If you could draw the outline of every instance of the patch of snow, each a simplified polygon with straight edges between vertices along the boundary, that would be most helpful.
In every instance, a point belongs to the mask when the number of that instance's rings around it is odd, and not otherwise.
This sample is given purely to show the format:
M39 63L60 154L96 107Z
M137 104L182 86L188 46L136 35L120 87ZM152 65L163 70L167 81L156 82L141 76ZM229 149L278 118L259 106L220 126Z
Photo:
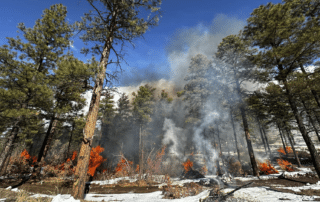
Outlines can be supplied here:
M19 191L18 188L13 188L15 189L12 189L10 190L16 192Z
M117 184L119 181L124 180L129 180L129 182L133 182L137 181L137 179L128 177L118 177L120 178L116 178L103 181L95 181L87 182L87 184L95 184L104 185L113 184Z
M29 196L35 198L42 197L48 197L53 198L57 196L43 194L36 194Z
M258 201L263 202L271 202L269 201L275 202L279 202L284 200L297 201L312 201L320 197L316 196L306 196L293 194L289 193L285 193L277 191L272 190L268 187L251 187L249 188L243 188L237 191L233 194L234 198L235 198ZM221 192L228 193L235 189L227 188L229 189L225 189Z
M199 202L199 199L203 199L207 197L209 193L208 189L195 196L191 196L179 199L162 199L163 195L162 196L162 191L158 191L149 193L137 193L117 194L86 194L84 199L86 200L95 201L103 201L101 200L108 201L112 201L133 202L167 202L171 201L180 202Z
M66 195L61 195L59 194L54 197L53 198L51 202L80 202L80 200L75 200L72 196L68 194Z
M306 186L296 187L281 187L284 189L288 189L292 190L296 192L301 192L301 190L307 190L309 189L320 190L320 181L319 181L315 184L311 185L308 183L307 182Z
M10 189L11 191L12 187L10 186L5 189L8 190Z

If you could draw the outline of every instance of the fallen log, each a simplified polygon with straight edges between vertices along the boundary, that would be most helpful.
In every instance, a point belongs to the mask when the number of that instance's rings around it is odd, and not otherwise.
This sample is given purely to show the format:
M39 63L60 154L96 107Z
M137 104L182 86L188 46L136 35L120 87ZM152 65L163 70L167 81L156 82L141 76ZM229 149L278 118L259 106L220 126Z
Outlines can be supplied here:
M239 190L248 186L254 182L251 182L249 183L238 187L234 190L225 195L222 195L218 193L223 189L220 189L215 192L214 193L214 189L211 190L208 197L202 200L199 201L202 202L209 202L224 201L229 197L235 192Z

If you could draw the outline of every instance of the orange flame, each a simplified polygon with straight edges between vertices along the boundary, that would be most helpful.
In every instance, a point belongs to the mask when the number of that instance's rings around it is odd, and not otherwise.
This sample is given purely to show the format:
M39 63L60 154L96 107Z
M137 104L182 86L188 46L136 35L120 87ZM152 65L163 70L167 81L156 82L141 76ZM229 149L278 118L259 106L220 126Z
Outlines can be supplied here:
M284 151L283 147L280 147L277 151L280 153L284 155L286 155L285 150ZM286 149L288 153L292 153L293 152L291 147L290 146L286 146Z
M188 159L187 161L182 164L184 166L185 172L188 172L193 166L193 162Z
M35 163L37 162L37 158L38 157L34 156L29 155L29 154L25 148L22 152L21 151L20 157L24 159L24 161L29 161L31 163ZM32 168L34 165L31 165Z
M102 162L106 161L108 159L105 159L101 156L99 154L104 151L104 148L103 148L98 145L97 147L93 148L92 149L90 153L90 157L89 164L88 172L86 172L92 176L94 176L96 169L100 166Z
M123 173L125 175L129 174L128 173L128 168L126 168L134 163L132 161L128 161L128 163L122 156L121 158L115 169L116 173L116 174Z
M277 161L280 167L285 170L288 171L294 171L292 167L292 164L289 162L285 160L281 159L277 159Z
M271 164L268 160L267 162L263 163L259 163L259 169L267 175L272 174L279 173Z

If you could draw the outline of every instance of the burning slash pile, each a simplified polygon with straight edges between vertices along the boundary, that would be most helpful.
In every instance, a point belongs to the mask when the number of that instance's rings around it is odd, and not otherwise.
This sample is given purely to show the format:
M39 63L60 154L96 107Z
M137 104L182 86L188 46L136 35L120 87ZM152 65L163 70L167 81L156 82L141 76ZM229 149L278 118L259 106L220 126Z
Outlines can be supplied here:
M184 171L185 170L181 178L184 179L192 179L205 178L205 176L199 172L195 170L192 169L193 165L193 162L189 159L181 165L185 166L184 167Z
M271 164L268 160L267 162L261 163L259 163L259 168L262 173L267 175L271 174L275 174L279 173Z
M30 172L30 167L31 167L35 166L33 165L37 160L38 159L34 156L30 156L26 149L21 152L20 157L11 157L9 161L8 172L10 174L16 173L20 173L21 174Z
M280 167L284 170L289 171L289 172L294 171L294 170L291 163L287 161L280 158L281 159L277 159L277 161Z
M277 150L278 151L280 155L280 158L276 160L278 161L277 162L282 169L286 171L290 171L288 172L294 171L293 167L291 163L283 159L282 158L281 154L282 155L286 155L286 154L283 148L282 147ZM288 154L293 152L291 148L292 147L286 146L286 151L287 149Z

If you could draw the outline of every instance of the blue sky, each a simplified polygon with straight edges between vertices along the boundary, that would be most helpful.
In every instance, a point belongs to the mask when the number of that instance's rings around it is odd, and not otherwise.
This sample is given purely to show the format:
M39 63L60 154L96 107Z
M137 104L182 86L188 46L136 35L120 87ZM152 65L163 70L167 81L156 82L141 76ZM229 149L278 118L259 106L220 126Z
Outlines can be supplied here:
M163 0L161 8L163 13L158 26L149 30L144 36L145 39L140 38L135 40L136 48L134 49L129 46L126 50L127 54L126 59L129 65L122 64L122 67L125 71L119 85L136 85L145 79L154 80L162 78L170 78L182 69L173 67L180 61L176 57L183 57L181 54L186 52L192 47L199 52L198 50L210 49L210 42L215 43L215 48L221 39L231 33L237 33L245 23L251 12L262 4L266 4L271 1L259 0L248 0L244 1L234 0ZM7 43L6 37L14 37L18 35L17 30L17 25L21 22L25 23L26 27L33 27L36 20L41 18L42 11L54 4L61 3L67 7L67 19L72 23L80 20L84 13L92 9L90 5L84 0L12 0L1 2L0 13L0 45ZM79 52L84 45L80 39L74 38L74 47L72 50L75 56L85 62L90 58L90 54L86 57ZM197 47L197 44L189 42L192 40L195 41L203 36L209 41L202 41L203 46ZM273 0L272 3L281 3L281 0ZM208 37L212 35L219 36L214 39ZM209 57L214 49L207 51ZM185 57L186 61L191 54ZM188 63L181 62L184 66ZM181 81L178 77L177 82Z

